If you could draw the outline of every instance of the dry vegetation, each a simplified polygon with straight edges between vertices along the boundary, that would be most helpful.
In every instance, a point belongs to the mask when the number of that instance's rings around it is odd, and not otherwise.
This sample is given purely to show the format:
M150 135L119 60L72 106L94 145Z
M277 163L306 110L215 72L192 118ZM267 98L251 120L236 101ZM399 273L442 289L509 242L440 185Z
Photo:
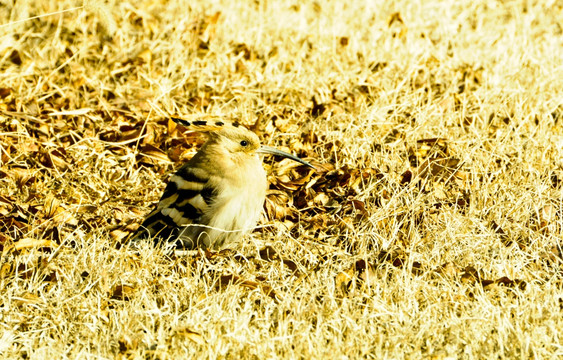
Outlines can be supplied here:
M85 3L51 0L0 2L0 56L0 356L7 358L200 358L554 358L563 356L563 129L563 4L556 1L317 1L169 1ZM257 132L265 143L299 154L319 167L315 174L290 162L265 160L271 186L260 226L235 249L218 253L171 254L147 244L133 250L125 240L159 198L170 171L194 154L202 139L196 134L183 134L166 119L168 115L216 114L242 121Z

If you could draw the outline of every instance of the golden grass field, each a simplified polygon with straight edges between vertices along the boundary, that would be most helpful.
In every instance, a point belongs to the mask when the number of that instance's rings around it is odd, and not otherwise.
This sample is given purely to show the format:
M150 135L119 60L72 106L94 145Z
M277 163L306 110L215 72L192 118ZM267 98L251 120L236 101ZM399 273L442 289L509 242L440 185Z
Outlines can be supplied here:
M0 358L168 359L191 358L479 359L510 358L554 359L563 357L563 3L559 1L240 1L191 1L89 2L45 0L0 2ZM170 174L197 151L204 138L176 127L167 117L216 115L240 121L257 133L264 143L298 155L318 167L315 173L293 162L265 158L270 188L260 225L237 246L218 253L195 251L176 255L147 243L134 248L126 241L160 197Z

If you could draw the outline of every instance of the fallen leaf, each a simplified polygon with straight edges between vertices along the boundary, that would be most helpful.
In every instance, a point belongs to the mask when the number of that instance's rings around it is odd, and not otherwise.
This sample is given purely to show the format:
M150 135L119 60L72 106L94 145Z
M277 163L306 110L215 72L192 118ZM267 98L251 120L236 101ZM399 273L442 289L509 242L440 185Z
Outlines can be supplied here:
M455 277L459 276L460 272L460 271L459 267L454 263L452 262L448 262L438 267L435 271L439 274L441 274L450 277Z
M389 16L387 22L388 26L390 27L396 22L402 24L404 24L404 22L400 13L401 12L395 12L390 15Z
M60 202L54 195L50 194L45 197L43 209L46 218L51 218L55 216L59 210L63 210L60 207Z
M154 145L149 144L145 145L141 151L141 154L143 157L142 161L149 164L153 165L162 164L168 164L171 162L167 154Z
M110 236L114 242L120 242L129 236L130 232L124 231L119 229L115 229L110 232Z
M461 282L465 284L472 284L476 282L481 282L481 279L478 271L472 266L468 266L464 268L461 278Z
M256 289L260 288L264 294L274 299L276 299L277 296L274 290L267 284L260 282L251 281L247 280L244 280L239 277L235 275L224 275L220 277L220 285L223 286L233 284L242 286L251 289Z
M293 202L289 195L285 191L277 190L268 190L265 203L264 205L268 219L272 220L277 219L281 219L285 217L290 215L293 211L292 206Z
M23 296L13 297L12 299L17 307L20 307L24 305L31 304L37 304L41 299L38 295L27 292L22 295Z
M273 261L279 259L279 257L277 253L274 248L270 246L266 246L266 247L260 250L259 253L260 258L267 261Z
M335 287L337 291L344 295L348 294L350 286L354 277L355 271L355 267L350 267L350 268L338 274L335 278Z
M174 335L176 337L178 337L183 339L187 339L196 343L199 345L204 345L205 341L201 333L197 332L194 331L186 327L179 329L175 330Z
M15 250L19 250L31 248L45 248L47 247L52 248L56 246L56 244L49 240L43 240L31 238L24 238L24 239L17 241L14 245Z
M132 296L135 294L136 290L134 287L127 285L116 285L112 290L112 292L110 296L111 299L120 300L131 300Z
M557 218L557 213L556 208L549 204L542 207L539 213L539 228L542 229L553 223Z
M453 158L443 158L439 157L434 159L429 159L425 161L419 166L418 170L418 174L420 178L433 177L449 178L457 169L460 160Z

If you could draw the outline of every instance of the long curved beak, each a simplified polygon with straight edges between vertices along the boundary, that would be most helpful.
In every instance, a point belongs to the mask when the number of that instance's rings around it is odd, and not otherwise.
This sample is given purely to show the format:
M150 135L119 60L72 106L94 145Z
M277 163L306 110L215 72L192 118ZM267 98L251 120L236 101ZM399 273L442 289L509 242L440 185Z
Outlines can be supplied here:
M262 145L257 151L258 154L270 154L279 156L291 159L302 164L307 166L313 169L315 169L315 167L309 163L295 156L285 152L269 146Z

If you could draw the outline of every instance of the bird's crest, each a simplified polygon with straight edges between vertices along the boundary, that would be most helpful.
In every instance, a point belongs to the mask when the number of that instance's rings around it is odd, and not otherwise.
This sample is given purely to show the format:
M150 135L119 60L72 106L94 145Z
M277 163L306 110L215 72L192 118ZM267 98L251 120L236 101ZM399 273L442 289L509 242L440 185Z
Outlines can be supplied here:
M202 132L211 132L218 131L231 128L234 129L242 129L247 130L239 122L235 121L231 121L225 120L215 116L209 116L205 118L199 116L192 119L182 119L174 117L169 118L177 124L181 125L187 129L190 130Z

